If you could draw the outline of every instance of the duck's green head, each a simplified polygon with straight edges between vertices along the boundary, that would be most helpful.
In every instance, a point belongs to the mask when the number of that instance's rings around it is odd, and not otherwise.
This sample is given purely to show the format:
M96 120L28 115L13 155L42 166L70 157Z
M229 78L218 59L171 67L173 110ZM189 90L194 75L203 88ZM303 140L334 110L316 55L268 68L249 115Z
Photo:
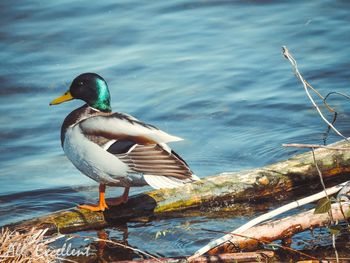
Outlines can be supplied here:
M55 105L67 101L74 99L80 99L84 101L91 107L104 112L111 112L110 99L110 95L108 87L106 81L102 77L95 73L83 73L74 79L68 91L61 96L52 101L49 105Z

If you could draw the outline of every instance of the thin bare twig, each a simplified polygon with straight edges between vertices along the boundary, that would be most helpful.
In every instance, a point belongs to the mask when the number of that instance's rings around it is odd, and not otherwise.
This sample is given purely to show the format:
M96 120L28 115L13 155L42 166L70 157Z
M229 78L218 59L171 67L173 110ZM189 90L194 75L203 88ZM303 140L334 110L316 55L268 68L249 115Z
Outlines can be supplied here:
M326 97L324 97L314 88L313 88L309 82L304 79L305 83L309 88L313 90L316 95L320 98L321 98L324 104L329 111L333 113L337 113L336 112L326 101L326 98L328 95L328 93Z
M136 248L130 247L132 246L124 245L124 244L109 240L105 239L98 238L94 238L95 241L101 241L115 245L132 250L136 252L140 253L149 257L153 259L157 262L162 262L159 259L152 255L146 252Z
M235 233L235 234L230 233L230 232L214 230L202 228L200 229L205 231L212 232L227 234L231 235L232 237L235 236L241 237L254 240L258 242L263 243L267 245L270 245L278 247L282 249L287 250L294 253L304 256L311 259L317 260L318 259L314 257L303 252L293 249L293 248L281 245L267 240L259 239L253 237Z
M302 148L311 148L309 149L324 148L330 150L340 150L349 151L350 149L350 147L335 147L322 145L316 144L304 144L296 143L293 143L289 144L282 144L283 147L287 147Z
M286 46L282 46L282 51L283 55L291 64L295 74L297 77L302 83L306 93L312 104L315 108L321 117L327 124L328 126L332 128L332 130L336 132L336 134L337 134L343 138L348 141L348 139L331 124L325 117L315 102L311 95L309 91L309 86L311 86L303 77L299 71L298 66L296 61L289 51Z
M323 137L323 141L324 145L328 144L326 143L330 132L331 131L331 127L329 126L327 126L327 128L326 132ZM338 114L335 110L333 117L332 122L331 121L332 125L334 125L334 124L337 119Z
M339 92L330 92L324 97L324 101L326 101L329 96L334 94L342 96L348 99L350 99L350 96L346 94Z
M105 239L100 238L91 236L86 236L72 235L68 235L73 238L78 238L91 239L95 241L100 242L98 241L105 242L111 244L134 251L149 257L158 262L162 263L163 262L154 256L146 252L136 248L117 242L111 240Z
M316 159L314 151L314 148L312 148L312 152L313 160L319 176L321 184L325 193L325 196L328 202L331 203L329 196L328 197L326 186L325 186L321 170L320 170L318 165ZM332 222L334 222L333 215L332 216L332 212L330 209L329 214Z
M339 263L339 257L338 252L336 246L335 234L332 234L332 245L335 252L336 260L337 263Z

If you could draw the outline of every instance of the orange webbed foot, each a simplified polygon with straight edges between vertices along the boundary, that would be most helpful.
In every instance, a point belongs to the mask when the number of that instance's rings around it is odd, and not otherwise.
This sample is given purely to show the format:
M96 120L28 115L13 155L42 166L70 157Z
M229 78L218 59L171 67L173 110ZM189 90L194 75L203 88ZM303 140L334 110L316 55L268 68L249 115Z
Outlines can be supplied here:
M103 204L99 203L100 204L92 204L90 205L86 204L82 205L78 205L78 208L81 209L85 209L91 211L95 211L95 212L99 211L103 211L108 208L107 204Z
M104 184L100 184L99 189L99 203L97 204L85 205L78 205L78 208L82 209L86 209L90 211L103 211L106 209L108 209L108 205L106 204L105 197L105 186Z

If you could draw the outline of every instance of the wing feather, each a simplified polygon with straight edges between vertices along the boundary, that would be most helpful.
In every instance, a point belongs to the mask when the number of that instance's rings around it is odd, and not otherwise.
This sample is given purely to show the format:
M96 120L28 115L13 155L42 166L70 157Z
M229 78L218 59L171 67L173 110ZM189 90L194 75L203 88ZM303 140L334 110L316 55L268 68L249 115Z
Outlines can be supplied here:
M167 177L163 176L146 174L144 177L145 181L152 187L156 189L165 188L174 188L182 186L187 182L191 182L190 180L186 181L180 180L176 178L171 177Z
M181 160L174 155L168 152L159 145L138 145L126 154L120 155L117 157L124 162L128 164L131 169L137 172L145 173L155 175L160 175L174 177L182 179L186 179L191 177L192 172L186 164Z
M168 184L173 185L183 184L183 183L192 181L197 179L192 172L186 163L177 155L170 152L161 145L140 145L136 144L136 146L131 148L127 153L116 155L119 159L128 165L131 171L147 175L148 180L159 186ZM163 177L167 178L169 179L164 179Z
M89 136L101 136L109 139L124 140L131 140L141 144L157 144L183 140L179 137L176 137L158 129L153 126L144 123L128 115L123 114L119 113L115 113L110 115L100 115L91 117L87 119L83 120L79 123L81 130L82 128L83 133Z

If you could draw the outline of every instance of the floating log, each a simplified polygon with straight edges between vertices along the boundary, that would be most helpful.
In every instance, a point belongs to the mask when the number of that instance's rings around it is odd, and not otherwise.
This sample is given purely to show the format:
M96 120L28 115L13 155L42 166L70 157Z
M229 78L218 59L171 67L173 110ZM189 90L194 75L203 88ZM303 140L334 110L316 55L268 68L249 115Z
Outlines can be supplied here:
M49 228L51 232L69 233L84 230L104 227L113 222L119 222L144 217L161 216L159 215L173 216L186 210L214 206L222 204L237 204L251 200L261 200L280 193L284 193L292 190L299 186L312 184L319 181L319 175L314 163L312 152L305 153L296 155L290 159L260 168L239 172L229 172L207 177L194 183L185 185L179 188L154 190L130 197L127 203L116 207L112 207L104 212L92 212L76 208L57 212L38 218L14 224L9 228L30 227ZM350 150L341 148L349 147L348 141L341 141L331 145L333 149L321 148L314 150L317 162L324 178L334 177L338 175L350 174Z

